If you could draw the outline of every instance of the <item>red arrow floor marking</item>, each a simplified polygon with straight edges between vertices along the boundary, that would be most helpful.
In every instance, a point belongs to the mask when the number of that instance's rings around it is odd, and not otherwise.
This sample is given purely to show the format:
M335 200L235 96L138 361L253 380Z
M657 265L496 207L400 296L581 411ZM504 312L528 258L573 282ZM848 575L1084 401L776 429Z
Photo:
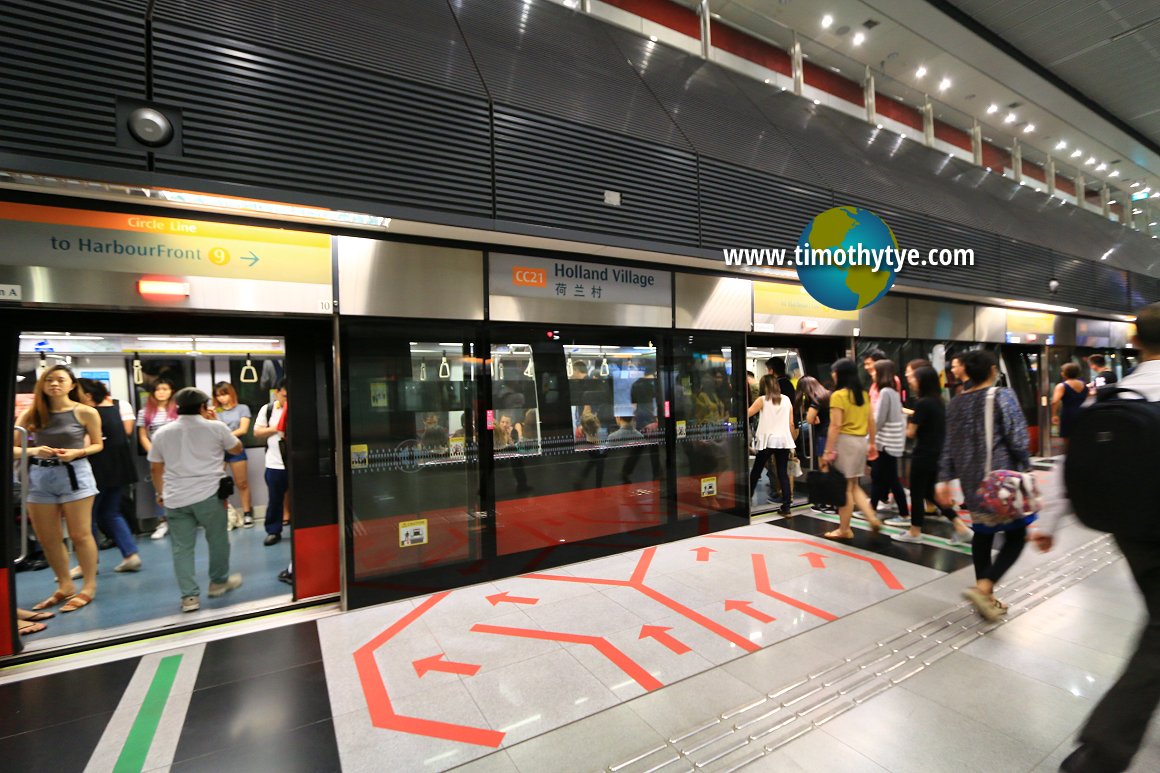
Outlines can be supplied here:
M435 671L473 676L480 670L481 665L469 664L443 660L446 654L440 653L429 657L413 661L413 666L420 678L430 671Z
M802 553L800 557L806 557L813 568L824 569L825 568L825 559L823 555L813 552Z
M602 637L531 629L524 629L482 624L476 624L470 630L474 632L590 645L596 649L648 692L665 686L646 670L607 640Z
M707 547L699 547L691 550L690 552L695 552L697 555L696 560L699 562L707 562L709 559L709 554L717 551L714 549Z
M540 599L536 598L512 596L507 591L486 597L493 607L502 602L532 605L537 604Z
M817 543L806 539L713 534L704 536L708 537L706 538L791 543L797 543L834 553L865 562L871 565L889 588L896 590L904 590L905 588L882 561L870 558L829 545Z
M830 621L838 620L837 616L789 596L780 593L772 589L767 567L764 556L760 554L751 554L754 571L756 591L825 620Z
M521 576L526 579L606 585L633 588L657 602L745 650L751 652L760 650L761 646L705 616L644 584L652 560L656 551L656 547L650 547L643 551L630 579L626 580L602 578L552 575L539 573L532 573Z
M773 622L776 618L751 607L751 602L747 601L729 600L725 602L725 611L739 611L763 623L768 623Z
M644 625L641 630L639 639L649 638L653 638L659 643L666 647L676 654L681 655L691 651L689 647L668 633L671 629L670 627Z
M435 593L356 651L353 656L372 722L375 727L448 740L496 748L502 743L506 733L481 728L395 714L384 680L375 659L375 651L411 624L451 592Z

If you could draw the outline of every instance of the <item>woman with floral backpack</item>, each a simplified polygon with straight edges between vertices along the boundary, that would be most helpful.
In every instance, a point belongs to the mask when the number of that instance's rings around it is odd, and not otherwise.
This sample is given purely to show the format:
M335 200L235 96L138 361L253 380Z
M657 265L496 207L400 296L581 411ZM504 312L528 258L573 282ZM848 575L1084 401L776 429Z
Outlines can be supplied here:
M986 620L994 620L1007 612L1006 606L994 597L994 586L1019 557L1027 539L1027 527L1036 517L1038 495L1030 471L1029 436L1023 412L1011 390L995 386L998 373L994 353L977 349L964 355L964 367L972 385L948 405L946 440L941 454L936 499L941 507L953 507L949 481L960 480L966 509L972 513L972 548L977 584L963 592ZM991 557L995 534L1004 533L1005 539L996 557Z

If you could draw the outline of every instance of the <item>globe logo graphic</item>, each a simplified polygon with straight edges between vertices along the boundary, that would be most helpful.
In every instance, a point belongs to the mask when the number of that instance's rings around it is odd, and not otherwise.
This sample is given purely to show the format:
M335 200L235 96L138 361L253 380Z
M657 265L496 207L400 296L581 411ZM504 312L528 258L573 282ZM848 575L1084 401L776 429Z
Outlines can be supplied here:
M819 303L836 310L853 311L868 307L884 296L894 284L897 268L898 244L889 227L873 213L860 207L846 206L832 208L817 215L804 229L798 242L803 260L797 265L797 272L804 289ZM809 264L810 253L805 250L842 250L846 256L855 256L860 246L863 252L892 249L891 263L882 262L878 271L874 271L875 262L864 258L861 266L848 260L827 265L819 259L814 266Z

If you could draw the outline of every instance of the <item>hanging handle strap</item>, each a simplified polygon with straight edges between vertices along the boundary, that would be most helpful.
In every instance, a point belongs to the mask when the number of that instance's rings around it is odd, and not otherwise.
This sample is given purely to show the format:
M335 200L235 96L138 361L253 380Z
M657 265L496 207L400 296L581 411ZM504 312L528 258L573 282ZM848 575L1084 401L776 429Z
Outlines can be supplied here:
M242 383L257 383L259 379L257 371L253 365L251 359L251 355L247 354L247 358L245 364L241 369L239 375L239 381Z

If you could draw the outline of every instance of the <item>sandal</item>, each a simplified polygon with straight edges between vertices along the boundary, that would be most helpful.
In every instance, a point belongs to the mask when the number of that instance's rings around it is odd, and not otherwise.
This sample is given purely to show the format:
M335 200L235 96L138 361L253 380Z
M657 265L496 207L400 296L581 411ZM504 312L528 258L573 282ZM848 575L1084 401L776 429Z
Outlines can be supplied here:
M830 539L851 540L854 536L852 531L848 534L843 533L841 530L832 530L834 531L827 532L822 535L825 538Z
M61 608L61 612L66 613L78 610L93 602L93 598L85 593L81 592L70 597L65 605Z
M32 607L33 611L38 611L55 606L63 601L70 598L70 595L58 590L57 590L48 598Z
M33 634L46 630L46 625L41 622L37 622L20 620L18 621L19 633L22 636Z
M994 606L999 612L1001 614L1008 614L1008 605L993 597L991 598L992 602Z
M39 622L50 619L55 618L55 613L49 612L30 612L22 609L18 609L18 620L25 622Z

